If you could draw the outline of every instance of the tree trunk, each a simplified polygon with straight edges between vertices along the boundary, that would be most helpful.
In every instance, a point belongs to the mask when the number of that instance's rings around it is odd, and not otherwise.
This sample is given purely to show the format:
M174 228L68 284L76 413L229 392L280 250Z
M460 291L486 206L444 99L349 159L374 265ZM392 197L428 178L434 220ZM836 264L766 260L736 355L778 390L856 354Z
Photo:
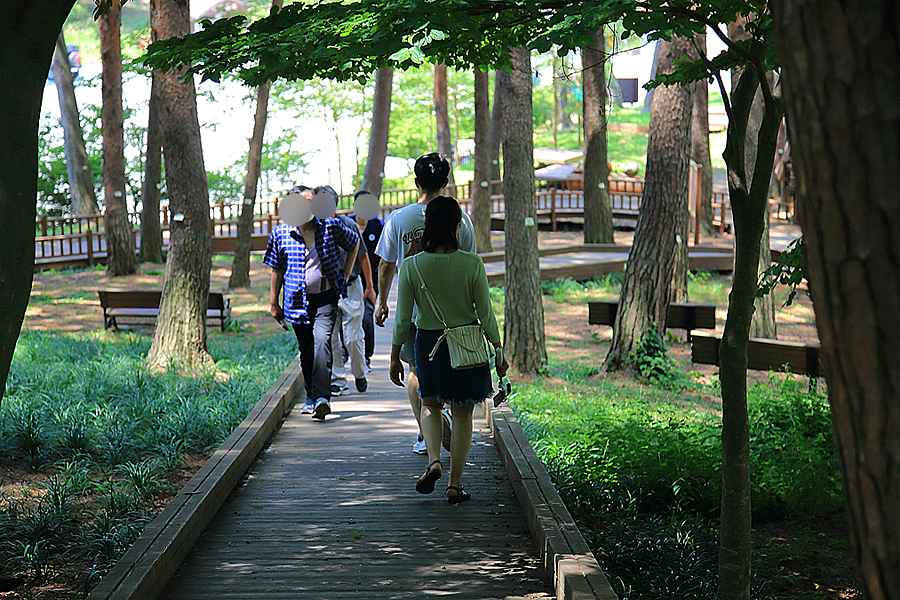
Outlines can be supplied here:
M61 120L64 136L64 144L69 185L73 211L77 215L93 215L101 212L97 202L92 174L81 127L66 43L61 32L57 40L52 62L52 70L59 100Z
M608 187L607 132L605 107L607 99L605 71L606 60L605 39L602 29L594 33L594 43L582 50L583 78L584 152L584 243L614 243L612 213Z
M135 273L137 268L132 227L129 221L125 192L124 119L122 99L122 60L120 39L121 9L120 0L114 0L108 11L99 18L99 25L102 67L102 105L101 112L103 143L103 177L105 216L104 222L107 251L107 273L112 276L122 276Z
M708 85L706 79L694 82L693 99L692 138L692 159L701 167L700 214L700 234L709 236L714 234L712 206L713 174L710 151L709 130ZM706 34L694 37L696 45L704 57L707 51Z
M758 90L754 96L747 122L744 144L744 165L747 181L754 179L754 166L756 162L759 129L764 118L765 104L762 95L762 90ZM776 339L776 332L774 295L770 293L755 299L750 332L751 337ZM769 213L768 204L763 219L764 228L760 238L760 247L757 282L762 273L771 265L771 255L769 237ZM736 21L728 25L728 37L732 40L742 40L749 39L750 35L745 31L746 17L739 17ZM740 79L744 74L745 69L734 69L732 73L732 92L736 87ZM753 77L758 77L751 69L746 75ZM774 80L770 73L769 78L770 86ZM765 198L768 200L768 189Z
M678 240L679 224L685 219L689 169L691 113L692 109L691 88L679 85L656 87L650 117L645 184L633 244L629 255L613 332L613 339L604 367L611 370L630 370L633 363L633 351L638 341L652 329L663 335L671 290L677 246L687 244L685 239ZM658 56L657 73L671 73L673 61L684 56L691 49L688 38L675 37L670 41L658 41Z
M500 158L502 145L504 139L503 104L500 100L503 89L509 86L509 73L505 71L495 71L494 98L491 115L491 150L490 154L491 168L491 180L501 180Z
M491 145L489 98L489 75L487 71L476 70L474 76L474 101L475 105L474 130L475 151L474 156L474 171L472 183L472 218L478 253L491 252L492 248L490 235L491 223L490 149Z
M245 181L242 206L238 221L232 267L228 285L230 289L245 288L250 287L250 258L253 230L253 220L260 176L265 130L267 120L269 95L271 84L267 82L258 87L253 132L249 143L247 171ZM279 10L283 5L283 0L272 0L272 9Z
M0 90L0 182L0 236L5 251L0 252L0 345L0 395L5 393L10 365L29 299L34 272L39 120L41 103L46 79L57 37L75 0L59 0L36 3L31 0L9 0L0 11L0 71L4 77L4 84Z
M751 77L754 67L751 62L731 96L731 111L724 156L728 171L729 190L735 227L735 263L727 316L719 356L723 407L722 454L722 500L720 538L718 600L747 600L750 588L751 526L749 438L746 379L748 342L757 282L760 243L767 204L769 174L774 160L777 132L782 116L780 99L771 92L766 99L764 115L759 128L753 179L747 177L744 145L754 96L760 87L759 77ZM751 44L749 51L756 65L761 65L767 49L759 44Z
M369 192L378 197L382 191L384 176L384 169L388 146L392 88L393 68L386 67L376 71L372 119L370 131L368 154L362 182L360 188Z
M148 113L147 137L142 198L140 255L143 262L163 263L162 248L163 237L160 219L160 185L162 178L162 153L159 114L159 80L161 73L154 71L151 76L151 88Z
M169 247L157 326L147 360L148 367L155 370L164 370L174 366L192 373L212 368L214 364L207 350L205 315L210 280L211 258L211 230L207 181L202 152L195 91L193 80L179 81L184 72L171 70L160 78L160 111L166 180L171 214ZM190 18L187 0L151 0L151 26L159 40L188 35L190 28Z
M900 187L896 184L900 153L900 128L896 76L900 68L899 24L895 1L875 0L864 3L845 3L832 0L780 0L773 5L779 56L783 69L791 148L798 181L800 220L803 229L806 266L820 340L850 522L854 558L862 580L862 596L870 600L900 600L900 428L900 301L900 244Z
M447 66L442 64L436 64L434 68L434 106L436 118L436 135L438 152L450 161L449 186L455 183L453 172L453 168L455 164L449 121L447 79Z
M510 362L522 373L538 373L546 362L546 351L538 253L533 153L532 84L530 52L522 47L511 50L513 69L508 75L507 84L501 90L505 134L503 144L504 167L503 172L503 192L505 203L506 220L505 269L505 307L504 340Z
M253 229L253 219L261 169L261 162L268 108L270 81L259 86L257 93L257 104L254 122L254 128L250 141L248 157L248 165L245 181L241 213L238 220L232 269L228 284L230 289L250 287L250 258Z

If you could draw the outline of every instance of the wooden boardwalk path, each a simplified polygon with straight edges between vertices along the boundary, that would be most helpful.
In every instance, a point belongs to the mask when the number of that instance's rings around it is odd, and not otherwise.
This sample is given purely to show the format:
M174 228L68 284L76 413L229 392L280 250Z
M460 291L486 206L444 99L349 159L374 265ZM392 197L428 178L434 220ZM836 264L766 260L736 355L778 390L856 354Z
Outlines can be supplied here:
M378 353L373 358L368 392L333 399L333 412L323 424L299 413L301 400L218 513L170 581L161 597L168 599L288 598L333 599L415 599L429 597L464 598L468 600L503 598L553 598L554 592L494 443L488 426L477 410L473 443L463 480L474 499L456 507L443 496L448 470L432 495L418 495L413 488L428 459L411 452L417 429L404 391L388 381L389 329L376 328Z

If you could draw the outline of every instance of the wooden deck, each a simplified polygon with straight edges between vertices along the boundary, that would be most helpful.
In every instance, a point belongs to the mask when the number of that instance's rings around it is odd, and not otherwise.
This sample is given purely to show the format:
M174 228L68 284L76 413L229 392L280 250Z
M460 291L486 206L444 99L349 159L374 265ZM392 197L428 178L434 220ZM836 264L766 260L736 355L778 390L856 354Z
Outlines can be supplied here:
M404 390L391 384L387 376L392 319L386 328L376 328L378 354L373 357L368 392L332 399L333 413L322 423L300 414L298 403L273 435L269 434L298 390L302 404L302 380L295 360L247 419L89 596L90 600L121 599L227 599L231 598L354 599L416 599L436 596L472 600L545 600L569 598L614 600L615 595L507 405L486 413L477 409L472 447L463 480L473 500L454 507L443 496L448 470L431 495L418 495L413 488L428 459L411 452L417 429ZM293 345L292 336L284 332L284 343ZM236 474L242 465L247 474Z

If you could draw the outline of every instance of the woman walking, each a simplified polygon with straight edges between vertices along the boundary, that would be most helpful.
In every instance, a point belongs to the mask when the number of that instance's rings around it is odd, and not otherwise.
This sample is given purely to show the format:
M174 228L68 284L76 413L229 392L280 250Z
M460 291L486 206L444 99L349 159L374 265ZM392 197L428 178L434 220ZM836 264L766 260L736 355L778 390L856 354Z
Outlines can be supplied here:
M421 425L429 460L427 469L417 482L416 492L430 494L442 475L441 449L442 427L441 411L444 404L449 404L453 422L450 446L450 475L446 493L449 503L458 504L471 498L460 481L472 440L472 418L474 406L492 394L490 366L486 364L463 370L452 370L446 341L440 341L431 360L430 355L444 332L444 324L451 328L480 322L485 334L498 353L497 373L504 376L509 366L503 357L497 323L491 307L487 279L482 259L478 255L460 250L456 235L463 217L459 205L453 198L441 196L430 201L425 213L425 224L419 247L419 253L403 262L399 276L398 301L393 330L390 375L393 384L403 386L404 371L400 358L400 347L407 338L414 303L417 310L415 324L418 329L415 346L416 370L419 376L419 394L422 400Z

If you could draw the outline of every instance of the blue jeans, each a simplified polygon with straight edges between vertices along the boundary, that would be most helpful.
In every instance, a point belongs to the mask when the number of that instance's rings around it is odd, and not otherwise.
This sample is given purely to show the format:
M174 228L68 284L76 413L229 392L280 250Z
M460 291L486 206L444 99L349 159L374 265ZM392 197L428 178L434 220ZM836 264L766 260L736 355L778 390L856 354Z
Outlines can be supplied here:
M307 298L307 324L291 324L298 342L301 364L307 398L315 401L323 399L331 401L332 339L337 313L338 294L334 289L317 294L310 294Z

